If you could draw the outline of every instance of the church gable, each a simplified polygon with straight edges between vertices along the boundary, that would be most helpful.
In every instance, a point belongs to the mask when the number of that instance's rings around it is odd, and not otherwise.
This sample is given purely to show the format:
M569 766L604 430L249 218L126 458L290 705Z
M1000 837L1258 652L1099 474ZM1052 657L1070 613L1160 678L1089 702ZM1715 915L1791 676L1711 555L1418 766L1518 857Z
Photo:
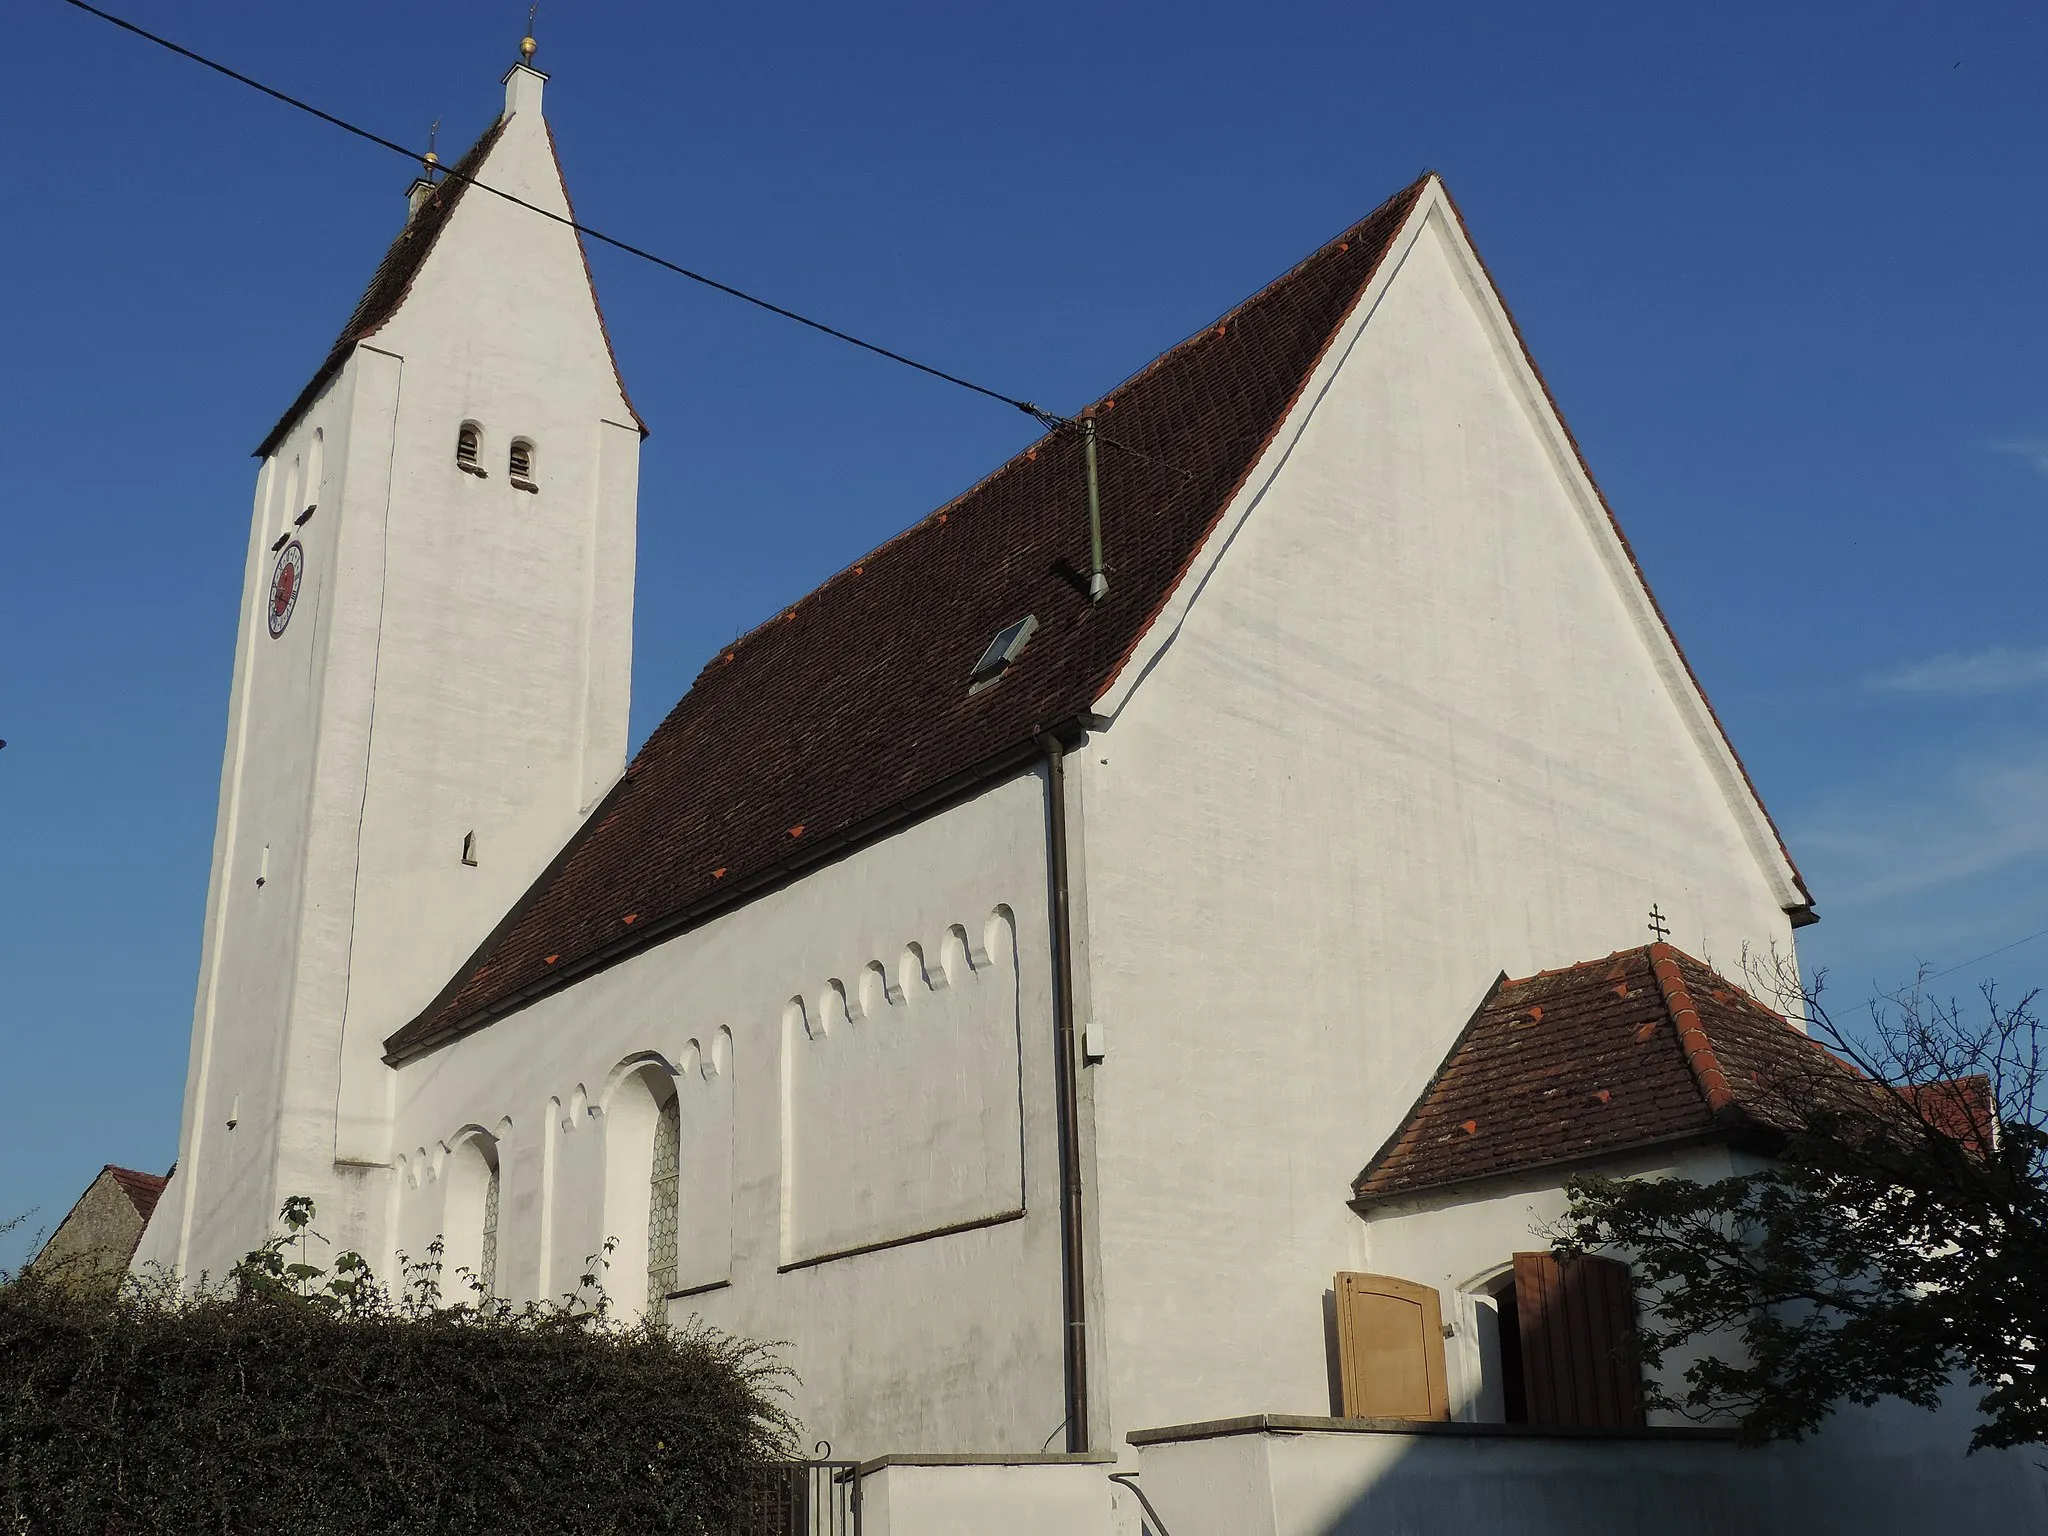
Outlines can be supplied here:
M1229 314L1176 347L1099 402L1101 499L1114 512L1107 540L1111 587L1100 603L1088 602L1089 546L1081 432L1057 428L973 488L714 657L583 828L438 1000L388 1042L389 1059L402 1059L687 926L958 784L1023 765L1043 733L1082 721L1179 579L1289 408L1423 190L1419 181ZM997 685L974 690L974 668L996 634L1028 617L1037 625Z
M1374 716L1370 734L1418 745L1434 734L1445 751L1496 734L1512 756L1521 737L1528 771L1587 778L1579 796L1608 820L1644 815L1697 824L1672 845L1732 834L1793 926L1813 920L1811 895L1667 622L1443 185L1433 177L1262 455L1094 710L1114 723L1181 642L1250 649L1215 666L1233 676L1261 666L1280 670L1271 700L1309 691L1326 663L1349 679L1349 704ZM1629 733L1662 768L1699 786L1632 786L1601 770L1604 737Z

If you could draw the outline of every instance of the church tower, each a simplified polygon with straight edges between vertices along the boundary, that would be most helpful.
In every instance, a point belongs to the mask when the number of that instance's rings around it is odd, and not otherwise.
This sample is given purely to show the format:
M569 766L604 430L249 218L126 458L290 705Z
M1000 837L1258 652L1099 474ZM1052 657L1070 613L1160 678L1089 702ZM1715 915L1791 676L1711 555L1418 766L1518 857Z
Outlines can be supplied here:
M383 1265L389 1242L394 1074L381 1062L382 1040L419 1011L489 933L622 771L626 752L640 422L620 382L577 233L497 191L564 218L571 213L527 40L505 80L504 112L446 175L413 185L405 223L324 364L260 447L177 1174L139 1257L217 1275L262 1238L285 1196L312 1195L323 1234Z

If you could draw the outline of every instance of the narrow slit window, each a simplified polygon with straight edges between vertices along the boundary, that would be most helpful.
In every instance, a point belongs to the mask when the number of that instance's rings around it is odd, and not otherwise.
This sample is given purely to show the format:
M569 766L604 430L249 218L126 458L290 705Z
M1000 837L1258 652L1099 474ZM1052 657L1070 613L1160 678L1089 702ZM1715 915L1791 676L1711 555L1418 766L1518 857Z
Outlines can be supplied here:
M473 831L467 831L463 836L461 847L461 863L466 866L474 867L478 866L477 847L477 834Z

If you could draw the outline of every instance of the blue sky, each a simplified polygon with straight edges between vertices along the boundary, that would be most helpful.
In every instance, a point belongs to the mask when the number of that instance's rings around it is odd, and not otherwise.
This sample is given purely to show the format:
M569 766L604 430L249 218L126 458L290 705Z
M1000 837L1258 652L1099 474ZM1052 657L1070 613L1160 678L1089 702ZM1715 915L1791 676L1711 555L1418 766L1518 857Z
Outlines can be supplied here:
M2048 199L2043 199L2048 13L2023 5L1832 6L1411 5L1128 0L1077 11L900 3L719 7L552 0L539 19L551 114L581 216L600 227L1011 393L1071 409L1268 280L1427 166L1443 171L1669 615L1814 889L1825 920L1801 939L1842 1002L2048 928L2048 637L2037 596L2048 547ZM8 23L0 452L0 1209L54 1221L103 1161L161 1169L175 1150L255 443L314 368L402 216L405 164L48 0L24 0ZM654 431L643 462L634 731L644 736L715 648L998 463L1032 434L1025 420L598 248L592 259L626 378ZM396 138L459 149L491 119L526 12L517 4L122 0L132 18ZM2024 988L2048 975L2048 938L1944 978Z

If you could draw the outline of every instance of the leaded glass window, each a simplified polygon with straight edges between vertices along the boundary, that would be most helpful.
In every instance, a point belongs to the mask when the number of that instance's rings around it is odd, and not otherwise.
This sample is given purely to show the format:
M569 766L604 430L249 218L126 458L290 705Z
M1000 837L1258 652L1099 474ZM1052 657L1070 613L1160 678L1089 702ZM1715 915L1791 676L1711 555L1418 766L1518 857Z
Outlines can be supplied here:
M676 1286L677 1269L680 1118L679 1098L671 1096L661 1107L657 1121L651 1165L647 1289L649 1311L659 1317L659 1304Z
M496 1277L500 1188L500 1172L494 1161L489 1167L484 1203L479 1279L485 1296L496 1295Z

